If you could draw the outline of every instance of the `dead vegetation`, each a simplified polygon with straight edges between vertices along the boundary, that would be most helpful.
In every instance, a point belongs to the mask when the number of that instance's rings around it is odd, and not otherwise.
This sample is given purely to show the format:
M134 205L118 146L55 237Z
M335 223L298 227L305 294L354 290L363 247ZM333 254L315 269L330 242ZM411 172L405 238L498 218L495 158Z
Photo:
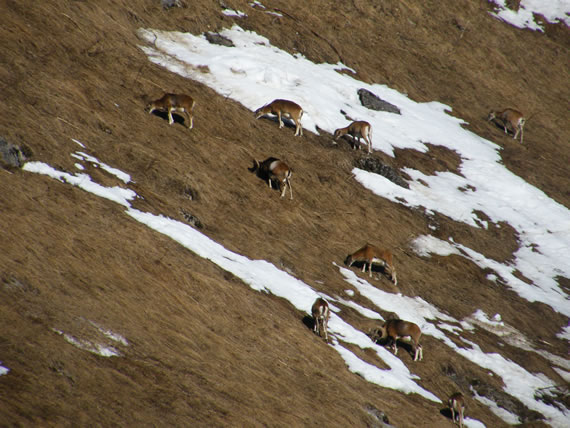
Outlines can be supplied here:
M200 0L165 9L161 6L180 2L112 1L39 2L6 0L2 6L0 137L17 147L29 147L32 158L66 171L75 171L73 153L80 149L131 175L140 198L132 204L137 208L190 222L228 249L255 259L266 259L331 295L343 295L346 285L331 262L341 263L347 252L370 240L394 249L401 293L421 297L459 319L480 308L489 314L498 313L530 338L548 342L548 351L566 358L567 343L554 336L567 321L544 305L528 302L485 278L487 273L462 257L421 259L407 247L411 237L429 232L437 221L442 239L450 236L470 247L504 261L517 244L513 231L504 226L478 230L374 197L349 177L357 156L347 144L331 145L331 136L306 134L300 140L267 121L255 121L250 111L194 81L186 80L150 63L139 48L139 27L215 34L234 23L268 37L272 44L320 63L341 61L365 82L385 83L419 101L439 101L450 105L474 132L499 144L504 165L563 205L570 207L568 92L568 28L548 25L546 34L518 30L488 16L489 2L424 1L342 2L277 2L281 18L244 1L225 1L226 7L246 11L249 17L240 20L222 15L219 3ZM6 425L100 425L243 426L374 426L386 417L394 426L452 426L433 402L374 386L348 371L343 361L303 324L304 316L279 298L253 291L231 275L128 217L119 206L57 181L16 170L13 174L0 171L0 351L0 362L11 371L0 379L0 419ZM467 396L468 414L489 426L506 425L469 395L467 373L491 391L502 391L502 382L427 336L421 339L427 357L419 364L403 358L421 378L421 385L443 399L458 388ZM251 160L247 152L289 159L295 168L295 200L279 201L247 170ZM196 100L194 129L190 132L178 122L172 126L144 112L145 100L163 92L188 93ZM70 345L54 329L80 337L94 335L90 321L122 334L130 344L119 347L122 356L105 359ZM457 172L457 155L431 145L429 153L396 152L396 160L373 154L394 170L410 166L429 174L445 170ZM509 104L532 116L525 128L525 142L522 146L485 121L487 112ZM523 363L524 353L500 347L493 336L483 336L484 348ZM546 360L535 358L526 369L555 376ZM372 322L347 308L347 319L367 330ZM113 178L98 170L96 178L112 184ZM392 291L389 281L377 281L377 287ZM451 364L457 377L441 371ZM543 395L542 400L557 400L557 394ZM357 351L370 361L376 357ZM534 413L525 420L540 420Z

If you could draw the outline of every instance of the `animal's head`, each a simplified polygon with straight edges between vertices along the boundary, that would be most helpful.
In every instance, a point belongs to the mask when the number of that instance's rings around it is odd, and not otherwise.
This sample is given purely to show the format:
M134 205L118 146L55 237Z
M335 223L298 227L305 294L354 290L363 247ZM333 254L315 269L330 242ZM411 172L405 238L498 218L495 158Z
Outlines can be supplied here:
M154 108L154 101L147 98L145 101L146 101L145 110L145 112L147 112L151 111L152 108Z
M265 114L265 107L267 106L263 106L259 108L254 112L254 117L257 119Z

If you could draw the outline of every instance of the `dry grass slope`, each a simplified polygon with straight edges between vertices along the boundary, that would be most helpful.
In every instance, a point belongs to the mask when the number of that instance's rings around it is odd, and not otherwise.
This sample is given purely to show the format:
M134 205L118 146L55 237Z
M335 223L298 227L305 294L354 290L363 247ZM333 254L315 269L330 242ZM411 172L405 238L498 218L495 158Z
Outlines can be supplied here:
M515 294L491 285L479 268L459 257L420 259L408 248L409 238L428 231L430 223L437 222L441 234L498 259L508 259L518 240L511 228L476 230L442 217L430 217L373 196L350 179L350 170L359 157L347 144L331 145L331 136L306 134L298 139L266 120L254 121L251 112L196 82L185 80L149 63L139 48L135 30L145 27L201 33L230 27L236 20L221 15L219 2L197 0L183 8L162 9L159 1L5 1L0 6L3 19L0 49L0 136L13 144L29 147L35 159L67 171L74 171L75 138L84 143L93 156L132 175L138 195L136 208L182 220L187 212L201 221L203 232L232 251L288 269L302 280L333 295L342 293L344 284L330 262L341 263L347 253L367 240L395 250L400 289L405 295L420 296L459 319L479 308L491 314L498 312L533 341L548 340L550 353L566 356L566 344L553 335L567 321L544 305L527 303ZM375 386L348 372L343 361L302 323L303 315L282 300L252 291L239 280L124 215L119 206L59 182L17 170L0 170L0 360L11 372L0 378L0 426L113 425L148 426L378 426L369 409L383 410L397 427L453 425L440 411L444 406ZM420 101L438 100L452 106L454 113L468 121L471 130L501 145L505 166L565 206L570 207L568 92L568 29L550 25L546 34L518 30L488 16L488 1L460 2L449 0L363 2L276 1L281 18L251 8L246 1L226 0L226 5L249 13L238 25L269 37L271 43L290 52L300 52L313 61L344 62L365 81L385 83ZM428 337L422 338L424 361L419 364L402 355L426 388L445 400L454 390L462 390L467 397L468 415L494 427L506 425L469 396L469 383L501 391L501 382ZM260 159L276 155L294 168L295 200L281 199L249 171L251 154ZM123 357L105 359L68 345L54 329L79 337L94 334L90 320L125 336L130 345L118 347ZM145 102L166 92L189 93L196 100L194 130L144 112ZM395 168L409 166L424 170L455 169L457 155L435 147L427 154L399 150L395 160L376 152L373 156ZM523 147L484 120L490 108L516 107L530 114ZM482 332L485 352L499 351L514 361L527 359L532 370L559 379L544 360L508 346L499 347L494 336ZM378 326L347 307L346 319L365 331ZM98 168L85 171L101 184L116 185L116 181ZM384 279L377 286L393 292L394 286ZM528 426L540 426L527 411ZM355 349L365 359L377 358Z

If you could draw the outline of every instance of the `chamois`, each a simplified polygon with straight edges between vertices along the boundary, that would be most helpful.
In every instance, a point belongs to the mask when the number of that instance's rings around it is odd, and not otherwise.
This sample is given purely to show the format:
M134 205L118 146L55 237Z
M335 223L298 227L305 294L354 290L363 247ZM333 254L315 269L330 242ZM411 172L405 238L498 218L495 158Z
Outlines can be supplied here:
M354 262L364 262L361 272L365 272L366 267L368 264L369 277L372 277L372 264L376 263L382 265L390 274L390 278L395 285L397 285L397 274L393 262L393 256L391 251L386 249L381 249L370 244L367 244L357 251L347 256L344 262L350 268Z
M293 198L292 187L290 181L292 174L291 168L284 162L274 157L270 157L261 162L254 159L252 168L247 168L252 172L256 172L259 178L267 179L269 187L272 188L271 180L277 180L282 188L281 198L283 198L286 192L287 187L289 187L291 201Z
M368 153L371 153L371 143L372 131L371 126L368 122L364 121L355 121L351 123L351 124L344 128L340 128L335 130L334 135L334 139L337 140L338 138L347 134L352 136L354 147L354 149L360 149L360 138L362 137L368 145Z
M392 341L392 348L395 355L397 355L397 338L409 336L413 342L414 361L422 360L423 356L423 352L422 347L419 343L421 335L421 329L414 323L397 319L393 319L385 322L384 326L380 328L381 338L384 339L387 337Z
M321 337L323 332L324 332L325 341L329 342L328 341L328 335L327 331L328 321L330 317L330 312L329 305L325 299L321 298L317 298L313 305L311 310L314 321L314 332Z
M507 125L510 125L512 127L514 134L513 138L516 139L520 131L520 143L523 144L523 136L524 130L523 130L526 120L521 112L510 108L504 110L499 112L493 111L489 112L488 121L491 121L495 119L499 119L503 122L503 126L505 134L507 134Z
M193 129L193 109L195 102L192 97L187 95L166 93L161 98L147 104L146 109L151 114L156 110L167 111L170 125L174 123L172 112L185 113L189 123L188 128Z
M450 396L448 401L449 407L451 411L452 417L453 422L455 423L457 418L460 428L463 428L463 423L465 407L465 403L464 396L460 392L456 392Z
M284 125L282 120L282 116L288 117L295 122L296 127L295 136L303 135L301 123L301 119L303 114L303 109L297 104L291 101L282 99L277 99L263 106L256 110L254 114L255 118L258 119L267 114L274 114L278 116L279 124L279 128L282 128Z

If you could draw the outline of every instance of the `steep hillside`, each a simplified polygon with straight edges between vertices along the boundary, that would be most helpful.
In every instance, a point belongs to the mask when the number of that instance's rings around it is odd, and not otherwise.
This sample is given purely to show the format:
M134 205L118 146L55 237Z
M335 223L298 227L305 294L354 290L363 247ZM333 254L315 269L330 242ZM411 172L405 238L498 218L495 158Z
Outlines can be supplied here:
M272 120L255 120L250 110L202 85L152 64L141 50L137 29L151 28L199 34L231 27L234 23L267 37L274 46L317 62L342 63L356 71L356 78L371 83L384 83L418 101L438 101L450 105L471 131L500 145L507 168L570 209L568 88L569 31L561 25L548 25L546 33L519 30L490 16L488 2L425 1L341 2L267 1L273 15L244 1L186 1L183 7L163 9L160 1L6 1L2 3L0 137L24 149L29 159L44 162L61 171L76 171L74 153L80 150L130 175L139 198L133 202L134 208L187 222L191 215L200 222L200 231L228 249L253 259L264 259L328 295L343 295L346 285L334 265L367 240L393 249L399 273L398 288L385 279L374 282L382 290L420 297L460 320L478 310L496 314L549 353L568 359L568 342L556 336L569 320L542 303L531 303L488 280L486 271L459 256L422 258L409 249L412 238L428 233L436 221L438 238L454 240L498 261L510 260L520 239L507 224L479 229L376 197L351 178L353 168L365 155L323 133L294 138L290 128L280 130ZM253 291L238 278L124 214L119 205L63 183L14 168L0 169L0 364L10 369L0 380L0 425L265 426L380 426L376 415L382 410L394 426L453 426L441 404L375 385L350 372L338 354L312 333L305 314L272 295ZM502 381L427 335L423 338L424 361L416 364L405 354L400 357L425 387L443 400L458 389L468 396L468 414L491 428L507 425L472 396L472 389L499 402L529 426L542 426L541 417L502 392ZM428 173L457 170L457 154L435 145L428 153L397 149L395 159L376 151L371 157L399 170L407 166ZM293 165L295 200L281 199L247 170L253 157L281 156ZM144 111L145 103L165 92L186 92L196 99L194 130ZM495 352L568 386L546 358L497 341L497 337L483 330L476 332L485 352ZM517 107L529 115L523 146L485 120L490 109ZM122 356L108 358L73 347L65 338L111 341ZM348 306L341 309L349 322L367 333L379 325ZM92 165L85 172L103 186L121 185L115 177ZM247 18L233 18L220 13L224 7L248 12ZM570 278L558 277L563 290L570 291ZM354 349L364 359L374 360L374 354ZM120 333L120 341L104 335L109 331ZM366 298L355 296L354 300L366 307Z

